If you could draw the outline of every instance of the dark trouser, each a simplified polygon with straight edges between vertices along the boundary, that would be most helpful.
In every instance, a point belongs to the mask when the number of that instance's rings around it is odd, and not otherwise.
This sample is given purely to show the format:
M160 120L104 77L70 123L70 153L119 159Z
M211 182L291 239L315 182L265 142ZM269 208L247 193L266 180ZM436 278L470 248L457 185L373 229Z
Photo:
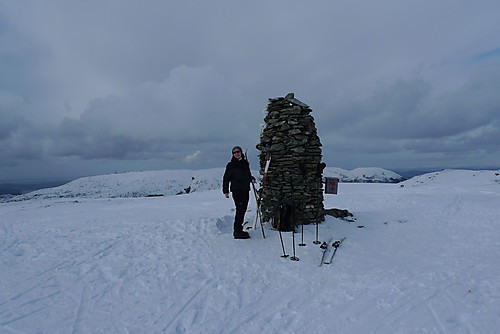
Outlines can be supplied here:
M243 232L243 227L244 217L248 206L249 198L249 192L247 191L248 192L242 191L244 192L234 192L232 193L236 208L236 211L234 223L234 233L239 233Z

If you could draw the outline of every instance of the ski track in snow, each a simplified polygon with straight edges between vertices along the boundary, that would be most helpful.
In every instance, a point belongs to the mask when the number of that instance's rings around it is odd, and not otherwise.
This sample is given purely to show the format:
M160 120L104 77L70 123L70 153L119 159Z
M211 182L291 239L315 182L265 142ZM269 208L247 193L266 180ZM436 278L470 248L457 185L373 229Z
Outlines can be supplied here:
M339 195L325 197L325 207L345 208L355 214L355 223L329 218L320 227L320 240L347 236L330 265L316 266L320 255L319 246L313 245L315 226L305 226L305 247L296 247L298 263L283 258L278 233L266 227L266 239L262 238L260 227L251 233L251 240L232 240L233 202L222 197L221 191L210 191L162 198L106 199L56 199L0 204L0 333L307 333L314 332L359 333L495 333L500 326L500 289L498 257L500 253L500 228L498 224L500 192L499 181L460 185L461 173L452 184L406 182L404 187L392 184L341 184ZM291 233L284 233L286 252L291 255ZM255 203L251 203L246 219L253 222ZM300 232L296 237L296 243L300 243Z

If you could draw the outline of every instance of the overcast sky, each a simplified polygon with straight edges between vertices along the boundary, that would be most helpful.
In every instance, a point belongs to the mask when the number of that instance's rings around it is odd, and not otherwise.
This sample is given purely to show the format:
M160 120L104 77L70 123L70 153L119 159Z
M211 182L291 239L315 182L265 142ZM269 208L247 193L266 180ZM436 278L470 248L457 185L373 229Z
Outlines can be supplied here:
M181 0L177 1L71 0L22 1L0 0L0 180L29 178L70 177L137 170L223 167L229 161L232 146L240 145L248 149L253 168L257 168L257 144L268 98L294 92L296 97L311 106L323 147L324 160L328 165L350 169L358 167L381 167L389 169L459 167L479 168L500 166L500 2L496 0L347 0L295 1Z

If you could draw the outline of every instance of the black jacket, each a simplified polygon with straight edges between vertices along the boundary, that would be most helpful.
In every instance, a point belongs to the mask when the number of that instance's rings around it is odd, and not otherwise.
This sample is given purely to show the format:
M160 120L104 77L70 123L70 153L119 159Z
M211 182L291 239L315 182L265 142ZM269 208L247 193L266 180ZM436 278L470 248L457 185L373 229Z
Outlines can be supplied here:
M222 189L224 194L229 193L229 188L233 192L248 192L250 189L250 184L252 180L252 176L250 170L248 161L244 159L239 160L233 157L231 161L227 164L223 178L223 187Z

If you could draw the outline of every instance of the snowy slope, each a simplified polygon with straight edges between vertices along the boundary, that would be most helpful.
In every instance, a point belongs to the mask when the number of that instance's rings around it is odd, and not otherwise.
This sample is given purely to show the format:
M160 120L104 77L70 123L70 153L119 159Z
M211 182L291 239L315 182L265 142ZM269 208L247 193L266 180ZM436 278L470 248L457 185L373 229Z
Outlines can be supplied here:
M219 189L222 187L222 176L224 172L223 167L203 170L171 170L140 172L133 172L81 178L58 187L38 190L27 194L13 197L5 197L4 201L11 200L15 201L45 198L72 198L76 197L97 198L135 197L164 196ZM339 177L342 182L395 182L404 180L401 176L393 172L379 168L360 168L350 171L339 168L325 168L324 177ZM259 171L253 171L253 175L259 177Z
M158 171L136 172L86 177L75 180L59 187L43 189L26 194L14 197L14 200L24 200L38 198L64 198L83 197L90 198L143 197L163 195L164 196L218 189L222 188L222 176L224 171L221 167L212 169L198 170L168 170Z
M319 227L320 239L347 237L331 265L317 266L319 250L314 244L314 226L305 226L305 247L297 247L298 262L282 259L279 234L266 226L266 239L262 238L260 230L251 231L251 240L234 240L231 236L233 202L223 197L219 189L166 197L94 199L90 198L44 199L0 204L0 333L328 333L496 333L500 327L500 269L498 257L500 253L500 177L491 171L446 171L430 174L398 184L343 184L338 195L326 195L325 207L345 208L354 213L356 221L352 223L330 217ZM292 253L291 236L288 232L284 237L287 253ZM253 201L246 218L252 219L255 211Z

